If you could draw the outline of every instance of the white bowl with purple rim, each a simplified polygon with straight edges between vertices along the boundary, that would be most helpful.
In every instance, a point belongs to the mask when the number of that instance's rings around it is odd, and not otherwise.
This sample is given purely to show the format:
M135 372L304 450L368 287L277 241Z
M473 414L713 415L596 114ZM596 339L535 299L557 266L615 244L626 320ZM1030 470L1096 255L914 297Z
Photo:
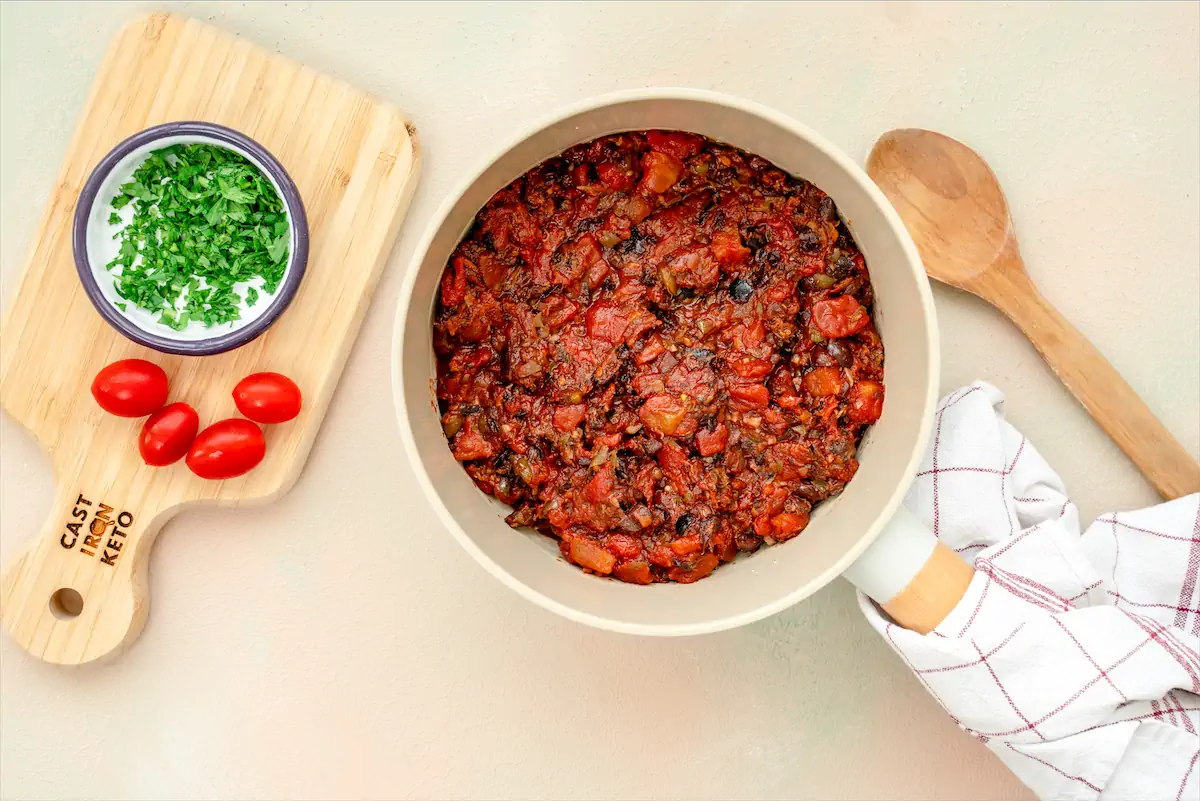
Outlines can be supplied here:
M180 121L153 126L123 140L97 164L84 186L74 214L73 243L75 264L85 292L102 317L129 339L161 352L194 356L213 355L237 348L257 338L282 314L294 297L307 267L309 235L305 210L298 189L279 161L260 144L234 129L203 121ZM289 255L283 276L272 295L261 289L257 302L248 306L243 300L239 320L210 326L194 320L178 331L157 320L156 314L125 301L116 291L114 275L107 267L121 246L114 236L121 226L109 224L111 201L151 152L176 144L210 144L242 155L268 179L283 202L289 228Z

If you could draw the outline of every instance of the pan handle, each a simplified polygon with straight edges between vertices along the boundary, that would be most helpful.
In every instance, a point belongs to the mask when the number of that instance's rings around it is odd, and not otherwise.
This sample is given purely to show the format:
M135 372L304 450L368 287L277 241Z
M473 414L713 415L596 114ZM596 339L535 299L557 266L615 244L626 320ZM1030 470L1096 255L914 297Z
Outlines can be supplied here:
M901 626L925 634L936 628L962 599L974 575L974 569L949 547L942 543L905 507L900 506L875 542L845 571L844 576L875 601Z

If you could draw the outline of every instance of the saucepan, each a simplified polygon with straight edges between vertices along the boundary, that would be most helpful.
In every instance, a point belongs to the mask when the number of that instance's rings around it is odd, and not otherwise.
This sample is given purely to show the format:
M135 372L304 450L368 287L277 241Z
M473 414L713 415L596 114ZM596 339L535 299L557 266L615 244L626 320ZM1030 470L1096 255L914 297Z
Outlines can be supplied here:
M673 636L713 632L747 624L787 608L844 574L903 624L923 631L934 627L955 604L971 579L971 568L942 545L901 504L929 437L938 384L938 340L932 295L916 248L888 200L850 158L809 128L772 109L738 98L699 90L647 89L602 96L564 109L501 147L453 192L435 216L405 276L395 321L392 380L397 414L407 456L424 493L449 532L491 574L529 600L567 618L607 630L644 635ZM817 506L807 529L797 538L737 558L697 583L638 586L587 574L561 558L555 541L539 533L514 530L503 521L511 508L480 492L447 448L433 391L436 373L431 326L440 277L448 259L476 215L494 193L532 167L572 146L606 134L647 128L691 131L741 148L815 184L831 196L866 258L874 289L876 324L884 343L886 399L881 417L860 443L858 472L840 495Z

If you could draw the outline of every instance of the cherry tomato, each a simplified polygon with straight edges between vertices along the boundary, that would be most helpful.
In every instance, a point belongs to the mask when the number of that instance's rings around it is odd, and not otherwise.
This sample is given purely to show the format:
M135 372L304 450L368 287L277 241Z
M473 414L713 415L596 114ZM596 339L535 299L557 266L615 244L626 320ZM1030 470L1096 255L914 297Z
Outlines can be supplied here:
M233 397L238 410L246 417L259 423L266 424L282 423L294 419L300 412L302 400L301 392L297 385L287 377L277 373L265 372L250 375L237 384L233 392Z
M187 454L186 463L191 471L203 479L222 480L242 475L257 466L265 456L265 442L262 431L255 423L239 418L231 418L214 423L202 431L196 438Z
M176 462L187 453L199 429L199 420L197 412L188 404L177 401L162 408L146 419L139 438L139 451L145 463L151 466L164 466Z
M97 403L110 414L123 417L140 417L148 415L162 407L167 400L169 388L167 376L161 367L142 359L125 359L110 364L97 373L90 389Z

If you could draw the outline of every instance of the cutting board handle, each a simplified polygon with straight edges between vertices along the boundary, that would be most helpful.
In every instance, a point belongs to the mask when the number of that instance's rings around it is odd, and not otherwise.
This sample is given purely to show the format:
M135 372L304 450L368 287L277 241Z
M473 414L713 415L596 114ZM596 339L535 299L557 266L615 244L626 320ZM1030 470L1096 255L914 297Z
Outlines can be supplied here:
M0 619L4 628L22 648L39 657L55 664L81 664L115 653L137 636L146 620L148 588L146 562L153 537L167 516L132 499L129 492L103 487L104 482L67 482L57 493L42 531L17 558L8 563L0 582Z

